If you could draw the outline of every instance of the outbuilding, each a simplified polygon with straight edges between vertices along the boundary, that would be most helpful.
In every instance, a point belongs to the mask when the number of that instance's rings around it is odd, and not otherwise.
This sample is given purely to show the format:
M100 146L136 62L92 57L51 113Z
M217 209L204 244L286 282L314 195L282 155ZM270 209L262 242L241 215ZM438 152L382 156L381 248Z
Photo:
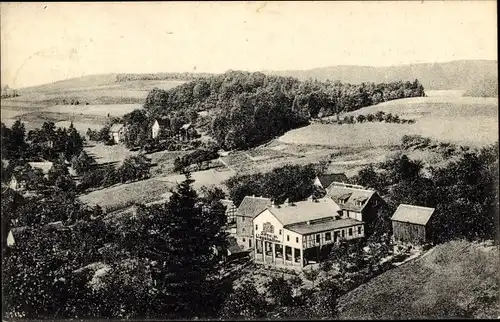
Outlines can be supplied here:
M392 223L394 241L398 242L419 245L430 242L432 238L432 228L430 224L430 220L436 210L432 208L410 205L404 204L400 204L391 219Z

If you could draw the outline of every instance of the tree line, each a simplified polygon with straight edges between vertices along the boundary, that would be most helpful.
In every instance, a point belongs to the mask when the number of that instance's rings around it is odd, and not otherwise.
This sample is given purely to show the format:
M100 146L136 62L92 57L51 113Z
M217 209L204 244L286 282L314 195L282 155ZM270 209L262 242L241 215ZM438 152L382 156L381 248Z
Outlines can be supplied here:
M392 214L400 203L404 203L435 208L435 214L431 220L434 241L439 243L454 239L464 238L470 240L497 239L497 213L498 143L479 149L472 149L462 146L458 151L454 150L457 157L451 160L444 167L426 167L427 171L423 171L426 165L420 160L412 160L405 153L394 156L378 166L370 165L362 169L354 179L357 184L374 188L381 192L390 207L388 214ZM447 149L442 153L448 153ZM385 218L389 222L389 216Z
M421 96L425 95L423 87L417 80L413 82L398 82L383 84L363 83L359 85L345 84L338 82L322 82L311 80L302 82L290 77L269 76L262 73L252 73L236 71L230 71L223 74L197 79L168 90L154 89L148 94L144 106L150 118L165 116L187 123L195 119L204 124L207 130L221 147L228 149L242 149L254 146L294 128L305 124L311 119L356 110L363 107L398 98ZM200 111L209 111L208 115L201 117L194 116Z

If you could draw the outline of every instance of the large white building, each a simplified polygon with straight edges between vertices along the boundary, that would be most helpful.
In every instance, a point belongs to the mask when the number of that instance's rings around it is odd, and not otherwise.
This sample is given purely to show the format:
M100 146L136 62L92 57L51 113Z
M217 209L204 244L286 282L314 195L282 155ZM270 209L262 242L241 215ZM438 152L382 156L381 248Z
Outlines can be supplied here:
M266 264L304 267L310 261L319 261L321 251L328 251L334 243L342 239L347 240L364 237L364 222L350 217L347 213L343 213L338 204L329 197L317 200L312 199L295 203L286 202L282 205L276 205L268 206L253 219L253 229L255 245L254 258L256 262Z

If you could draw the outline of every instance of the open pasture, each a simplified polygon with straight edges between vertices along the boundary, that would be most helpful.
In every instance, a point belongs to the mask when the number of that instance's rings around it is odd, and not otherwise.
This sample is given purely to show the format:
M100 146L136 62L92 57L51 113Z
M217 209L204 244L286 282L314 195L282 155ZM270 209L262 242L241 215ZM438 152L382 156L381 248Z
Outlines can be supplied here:
M341 119L346 115L374 114L379 111L395 114L404 119L416 119L416 124L399 124L379 122L336 125L337 124L315 124L288 132L278 139L284 143L315 145L324 145L332 147L372 147L391 146L399 144L403 135L420 135L441 141L474 146L481 146L493 143L498 139L498 101L493 98L479 98L441 95L437 96L412 98L390 101L344 114Z

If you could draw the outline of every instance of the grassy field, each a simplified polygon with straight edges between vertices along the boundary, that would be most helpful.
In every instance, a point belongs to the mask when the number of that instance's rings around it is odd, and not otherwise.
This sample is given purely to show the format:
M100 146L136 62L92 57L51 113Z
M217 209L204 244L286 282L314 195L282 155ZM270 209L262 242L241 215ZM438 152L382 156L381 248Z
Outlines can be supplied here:
M100 129L108 119L107 114L111 117L119 117L135 109L142 108L142 104L111 104L107 105L57 105L45 107L41 106L34 106L30 107L21 105L12 105L2 106L1 111L1 119L6 125L10 126L17 118L24 122L27 129L32 129L41 126L44 122L49 121L55 122L57 126L66 127L72 122L77 130L85 134L88 128L95 129Z
M177 183L184 180L186 176L179 174L173 174L168 176L158 177L131 183L123 184L91 192L80 197L81 201L88 204L93 205L97 204L109 211L113 211L125 208L138 203L148 203L161 200L166 200L170 195L170 190L175 187ZM221 183L235 174L231 171L226 171L204 170L206 171L193 172L192 177L195 181L192 186L198 191L202 186L216 186L221 188L225 188Z
M499 261L497 247L470 243L463 241L453 241L436 247L420 258L393 269L377 277L342 297L339 302L340 314L340 319L409 319L468 317L481 318L495 318L499 315L498 288Z
M108 211L113 211L119 209L126 208L134 204L143 203L148 203L154 201L160 200L168 196L171 188L175 187L175 182L164 181L153 178L132 183L124 184L119 185L95 191L89 193L81 196L78 198L83 202L92 205L99 205Z

